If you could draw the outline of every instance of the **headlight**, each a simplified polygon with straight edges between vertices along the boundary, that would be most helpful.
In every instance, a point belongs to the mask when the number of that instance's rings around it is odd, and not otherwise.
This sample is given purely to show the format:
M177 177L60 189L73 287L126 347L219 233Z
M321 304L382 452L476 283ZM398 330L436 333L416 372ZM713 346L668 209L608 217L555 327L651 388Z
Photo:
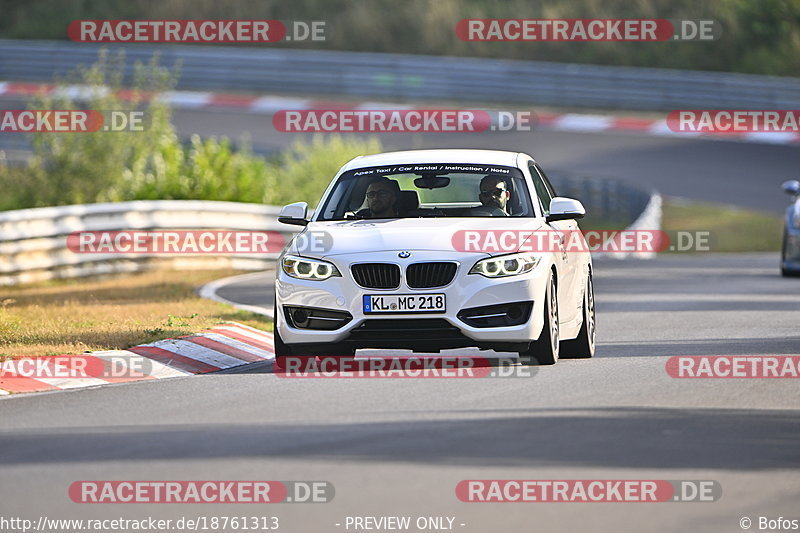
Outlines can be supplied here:
M289 276L300 279L315 280L324 280L334 276L342 276L337 268L331 263L325 261L289 255L285 255L282 260L282 269Z
M468 274L479 274L489 278L494 278L511 276L523 274L529 272L535 268L542 257L531 254L512 254L501 256L488 258L477 262L470 270Z

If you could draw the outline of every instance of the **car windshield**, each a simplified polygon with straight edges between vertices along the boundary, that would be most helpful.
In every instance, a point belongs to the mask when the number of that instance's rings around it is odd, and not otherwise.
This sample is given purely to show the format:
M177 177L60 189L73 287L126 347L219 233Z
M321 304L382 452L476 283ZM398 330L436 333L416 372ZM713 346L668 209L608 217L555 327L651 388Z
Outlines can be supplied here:
M349 171L340 176L318 213L318 220L342 220L433 217L498 217L507 216L530 217L535 216L529 194L522 174L517 168L493 165L451 164L420 164L362 168Z

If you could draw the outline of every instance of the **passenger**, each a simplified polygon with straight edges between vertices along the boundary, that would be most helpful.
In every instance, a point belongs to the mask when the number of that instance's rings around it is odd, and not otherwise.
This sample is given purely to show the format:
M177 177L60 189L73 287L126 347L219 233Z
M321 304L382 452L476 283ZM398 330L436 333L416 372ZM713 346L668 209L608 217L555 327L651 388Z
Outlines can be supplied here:
M488 175L483 178L480 183L479 199L482 205L471 209L470 208L469 216L509 216L506 210L511 194L507 187L505 179L499 176L493 175Z

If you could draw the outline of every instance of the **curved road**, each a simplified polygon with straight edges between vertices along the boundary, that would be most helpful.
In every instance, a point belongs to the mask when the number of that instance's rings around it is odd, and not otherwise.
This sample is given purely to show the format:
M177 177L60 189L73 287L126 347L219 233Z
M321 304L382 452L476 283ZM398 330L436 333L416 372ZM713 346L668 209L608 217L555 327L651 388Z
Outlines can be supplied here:
M480 148L524 151L535 157L546 171L619 179L657 189L666 195L730 204L778 213L782 213L788 201L779 188L784 180L800 178L800 146L764 144L691 138L657 137L635 133L610 131L595 133L555 131L543 129L526 132L387 134L379 136L387 150L422 148ZM205 136L226 136L235 142L246 138L256 152L267 154L286 148L297 139L312 136L282 133L275 130L270 116L236 109L184 109L175 111L174 122L181 136L187 138L195 133ZM0 149L8 149L10 157L29 144L20 133L0 133ZM25 108L25 101L15 97L4 97L1 101L6 108Z
M529 153L548 171L618 179L658 189L662 194L730 204L781 213L789 203L779 186L787 179L800 179L800 145L777 145L691 138L658 137L626 132L589 133L542 130L528 132L389 134L379 135L386 150L426 148L475 148L513 150ZM276 132L269 116L224 110L183 110L175 112L175 123L182 134L198 133L203 136L226 136L234 140L248 137L254 149L263 152L273 152L285 148L298 138L311 136Z
M2 400L0 515L125 518L273 514L280 517L283 531L343 532L346 515L454 516L458 531L736 531L741 516L793 516L800 488L799 415L800 393L795 380L676 380L665 373L665 361L669 355L796 355L800 347L800 282L778 276L774 254L663 257L650 261L599 260L595 266L600 344L596 359L563 361L552 367L537 367L532 378L449 380L287 380L274 375L266 362L236 371L154 383L144 382L61 393L20 396ZM265 506L119 505L78 506L67 499L68 484L80 479L223 479L328 480L336 486L336 499L330 504ZM574 479L699 479L720 481L723 496L717 503L603 504L470 504L457 501L454 487L462 479Z

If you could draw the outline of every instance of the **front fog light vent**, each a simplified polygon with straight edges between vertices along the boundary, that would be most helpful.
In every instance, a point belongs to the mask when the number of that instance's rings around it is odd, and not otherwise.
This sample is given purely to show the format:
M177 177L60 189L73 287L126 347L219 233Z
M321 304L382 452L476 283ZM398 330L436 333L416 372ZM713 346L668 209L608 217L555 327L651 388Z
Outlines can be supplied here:
M457 316L461 321L470 326L478 328L500 327L521 325L527 322L530 318L533 302L527 301L465 309L459 312Z
M348 312L313 308L289 306L284 306L284 315L288 324L293 328L315 330L335 330L340 328L352 320L352 315Z

